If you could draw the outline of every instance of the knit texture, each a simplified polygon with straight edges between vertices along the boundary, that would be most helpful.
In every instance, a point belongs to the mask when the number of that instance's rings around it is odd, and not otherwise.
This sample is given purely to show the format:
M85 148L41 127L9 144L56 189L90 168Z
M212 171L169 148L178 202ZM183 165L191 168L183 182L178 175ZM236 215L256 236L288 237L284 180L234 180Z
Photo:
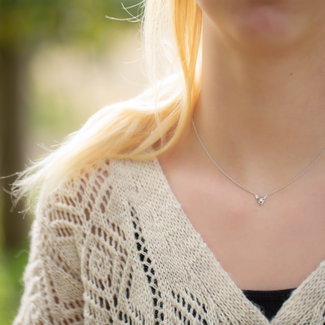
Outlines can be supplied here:
M24 277L25 288L18 313L14 321L14 325L121 324L178 324L267 325L325 325L325 260L320 264L292 293L271 321L249 300L222 267L197 231L193 227L173 193L157 159L147 162L136 162L128 160L113 160L100 162L89 171L61 185L52 193L42 193L37 205L31 232L31 249Z

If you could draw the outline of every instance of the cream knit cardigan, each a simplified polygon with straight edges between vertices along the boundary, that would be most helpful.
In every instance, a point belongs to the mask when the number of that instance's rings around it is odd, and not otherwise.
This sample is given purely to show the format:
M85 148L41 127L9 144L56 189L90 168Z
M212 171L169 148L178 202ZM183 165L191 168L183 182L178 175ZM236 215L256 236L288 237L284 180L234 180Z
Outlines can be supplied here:
M276 325L325 325L325 260L320 264L293 292L270 323L258 307L248 300L215 258L212 252L189 221L170 188L157 159L147 162L139 162L112 160L99 163L88 173L84 172L76 180L67 182L49 195L42 195L37 205L31 233L31 250L27 267L24 274L25 287L19 311L14 321L14 325L122 324L171 324Z

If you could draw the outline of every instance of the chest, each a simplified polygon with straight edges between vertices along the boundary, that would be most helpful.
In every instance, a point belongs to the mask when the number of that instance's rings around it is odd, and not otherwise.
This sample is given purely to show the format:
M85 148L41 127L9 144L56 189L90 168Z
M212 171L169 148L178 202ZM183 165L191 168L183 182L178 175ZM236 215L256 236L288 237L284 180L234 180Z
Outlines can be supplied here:
M297 191L293 191L276 196L270 197L262 208L257 205L253 195L236 188L231 184L218 179L202 178L195 182L195 178L185 177L181 173L167 175L170 186L195 230L199 233L211 251L239 288L255 290L269 290L295 288L299 286L302 282L325 258L325 205L321 197L313 195L303 196Z

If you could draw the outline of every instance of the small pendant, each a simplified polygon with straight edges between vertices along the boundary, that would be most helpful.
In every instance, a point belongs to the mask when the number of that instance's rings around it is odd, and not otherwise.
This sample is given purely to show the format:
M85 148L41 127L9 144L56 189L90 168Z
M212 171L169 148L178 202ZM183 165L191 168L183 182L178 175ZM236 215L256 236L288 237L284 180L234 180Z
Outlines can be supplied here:
M259 206L263 206L267 197L267 194L263 195L264 196L260 196L256 194L255 195L256 201Z

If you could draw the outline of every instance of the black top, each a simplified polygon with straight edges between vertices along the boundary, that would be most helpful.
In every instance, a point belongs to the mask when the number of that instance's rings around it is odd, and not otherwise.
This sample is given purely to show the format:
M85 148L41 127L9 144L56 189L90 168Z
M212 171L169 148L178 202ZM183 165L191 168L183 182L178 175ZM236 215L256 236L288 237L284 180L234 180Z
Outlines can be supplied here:
M267 291L253 290L242 290L246 297L252 302L257 305L268 319L271 320L275 315L281 307L284 302L288 299L292 292L295 288L290 289L276 290Z

